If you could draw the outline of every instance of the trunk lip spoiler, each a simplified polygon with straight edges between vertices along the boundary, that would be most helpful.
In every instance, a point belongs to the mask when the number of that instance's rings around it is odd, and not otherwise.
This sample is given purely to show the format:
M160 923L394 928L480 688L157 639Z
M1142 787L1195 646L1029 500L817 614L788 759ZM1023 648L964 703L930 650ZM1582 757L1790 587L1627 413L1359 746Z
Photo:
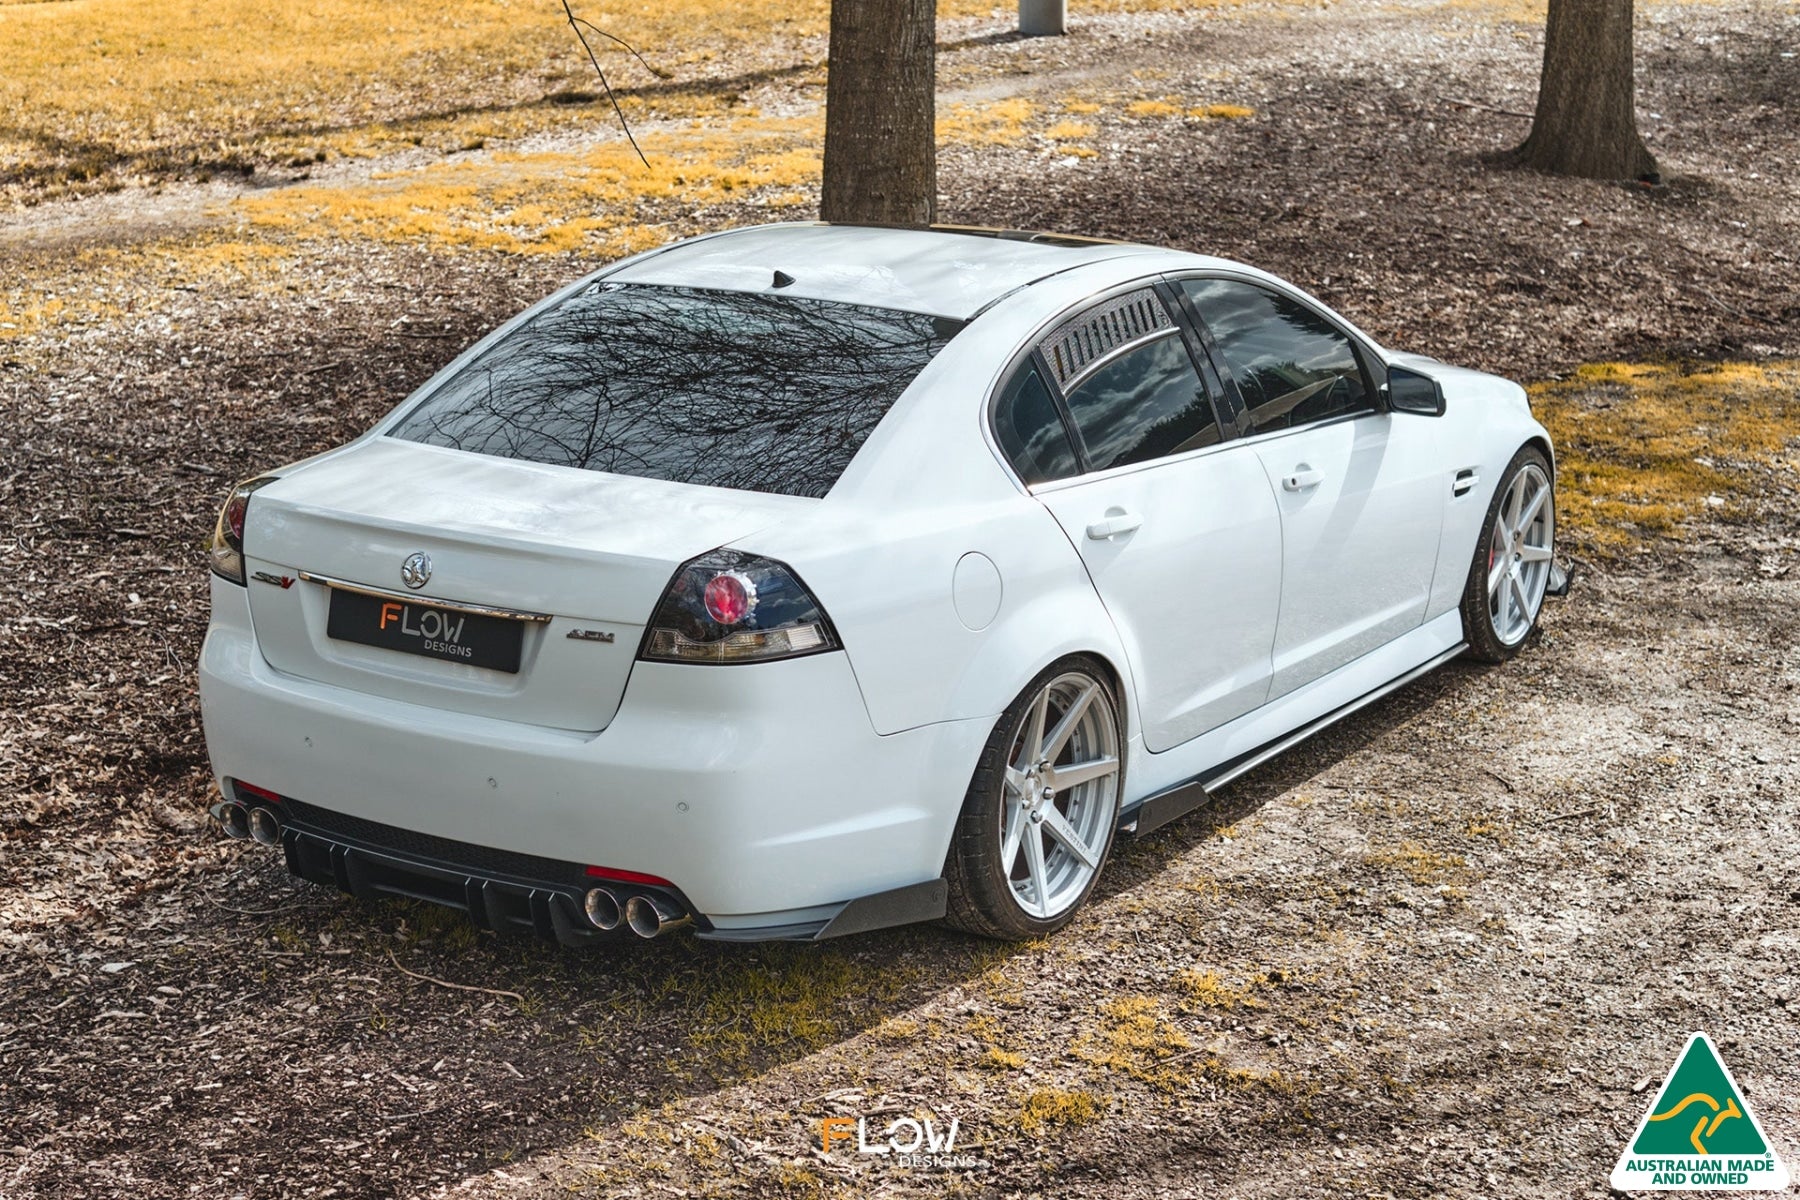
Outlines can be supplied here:
M531 623L547 624L555 618L552 614L463 601L446 600L420 594L379 588L301 570L296 573L300 580L377 598L419 604L435 608L475 615L493 617Z

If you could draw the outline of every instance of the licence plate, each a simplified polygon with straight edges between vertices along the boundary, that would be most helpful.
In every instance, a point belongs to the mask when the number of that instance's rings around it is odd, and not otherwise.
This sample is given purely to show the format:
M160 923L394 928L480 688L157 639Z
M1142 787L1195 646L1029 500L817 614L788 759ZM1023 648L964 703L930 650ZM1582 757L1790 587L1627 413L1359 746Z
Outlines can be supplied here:
M508 618L470 613L419 602L392 600L332 587L330 594L327 633L331 638L516 674L521 662L524 622Z

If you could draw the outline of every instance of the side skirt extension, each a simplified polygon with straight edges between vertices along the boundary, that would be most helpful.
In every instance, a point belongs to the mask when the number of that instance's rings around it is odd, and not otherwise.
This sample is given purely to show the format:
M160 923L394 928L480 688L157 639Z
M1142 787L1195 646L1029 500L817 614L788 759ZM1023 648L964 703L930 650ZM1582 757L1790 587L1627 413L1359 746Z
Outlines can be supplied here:
M1147 798L1124 815L1119 831L1141 837L1204 805L1216 791L1337 722L1397 690L1462 654L1469 647L1461 643L1365 694L1269 742L1210 769L1188 781L1169 787Z

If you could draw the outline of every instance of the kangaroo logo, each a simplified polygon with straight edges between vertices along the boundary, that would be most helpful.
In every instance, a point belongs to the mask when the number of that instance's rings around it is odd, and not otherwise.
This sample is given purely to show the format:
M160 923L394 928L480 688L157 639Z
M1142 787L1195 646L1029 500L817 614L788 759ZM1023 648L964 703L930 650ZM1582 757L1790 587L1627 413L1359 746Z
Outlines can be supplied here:
M1675 1119L1691 1106L1698 1104L1706 1106L1710 1111L1703 1112L1689 1136L1689 1140L1699 1155L1711 1154L1704 1140L1710 1138L1718 1131L1721 1124L1728 1119L1742 1117L1743 1113L1737 1106L1735 1097L1728 1097L1724 1106L1711 1096L1705 1093L1696 1092L1687 1095L1666 1112L1654 1113L1647 1119L1653 1123Z
M1788 1171L1767 1138L1751 1106L1706 1034L1693 1032L1675 1066L1659 1090L1609 1179L1616 1190L1785 1190L1789 1181Z

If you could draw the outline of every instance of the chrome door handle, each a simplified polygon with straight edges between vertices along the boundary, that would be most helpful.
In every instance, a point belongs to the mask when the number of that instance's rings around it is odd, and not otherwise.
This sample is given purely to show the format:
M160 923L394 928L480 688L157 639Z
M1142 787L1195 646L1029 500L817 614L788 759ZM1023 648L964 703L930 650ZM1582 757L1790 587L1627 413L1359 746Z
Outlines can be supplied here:
M1142 517L1119 509L1109 509L1104 519L1090 524L1086 528L1086 536L1092 540L1108 540L1134 531L1142 526Z
M1325 476L1323 472L1301 464L1294 472L1283 478L1282 485L1287 492L1298 492L1316 487L1323 482Z

